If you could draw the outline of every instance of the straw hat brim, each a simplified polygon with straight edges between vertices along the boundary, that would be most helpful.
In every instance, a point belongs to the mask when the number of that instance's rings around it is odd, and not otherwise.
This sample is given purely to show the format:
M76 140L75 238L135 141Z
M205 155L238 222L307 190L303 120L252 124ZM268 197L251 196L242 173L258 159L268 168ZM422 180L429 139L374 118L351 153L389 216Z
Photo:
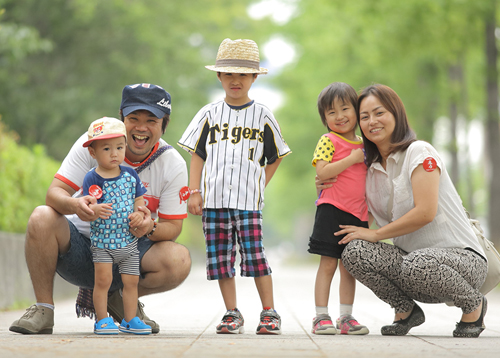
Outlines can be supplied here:
M204 67L209 70L217 72L234 73L243 73L262 74L266 74L268 73L268 69L261 67L258 69L251 68L247 67L240 67L228 66L226 67L211 65L207 66Z

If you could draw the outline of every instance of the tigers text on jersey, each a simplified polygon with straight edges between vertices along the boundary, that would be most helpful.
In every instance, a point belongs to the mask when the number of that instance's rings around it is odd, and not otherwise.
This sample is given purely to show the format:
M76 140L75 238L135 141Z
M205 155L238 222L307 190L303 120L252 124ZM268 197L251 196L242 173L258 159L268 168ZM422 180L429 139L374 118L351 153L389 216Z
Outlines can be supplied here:
M187 217L186 202L179 202L179 192L181 188L187 185L187 171L186 164L179 152L170 147L144 170L139 173L139 177L148 192L144 196L145 204L151 212L151 216L154 220L158 217L164 219L183 219ZM82 145L88 138L86 132L77 140L64 160L55 177L70 186L76 191L75 196L81 195L80 190L86 173L98 164ZM75 214L68 217L75 225L80 232L88 237L90 236L90 226L88 222L82 222L76 214ZM135 169L145 162L160 148L169 145L161 138L153 149L152 153L142 163L136 164L132 163L126 159L121 165Z
M263 208L265 181L265 165L274 163L277 159L288 155L291 151L282 136L278 123L269 109L263 105L253 101L241 107L229 106L225 101L221 100L209 104L202 108L195 116L178 142L181 147L191 153L197 153L205 162L202 177L201 189L204 199L204 208L220 209L224 208L255 211Z

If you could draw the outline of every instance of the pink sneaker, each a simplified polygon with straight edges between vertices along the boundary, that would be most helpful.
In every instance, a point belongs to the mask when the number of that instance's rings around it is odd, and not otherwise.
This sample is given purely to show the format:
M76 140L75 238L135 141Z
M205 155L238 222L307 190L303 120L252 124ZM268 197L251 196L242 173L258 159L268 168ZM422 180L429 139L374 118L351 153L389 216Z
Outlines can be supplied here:
M368 327L359 324L355 318L351 315L344 315L346 316L339 317L336 322L337 327L340 331L340 334L355 335L365 335L369 333Z
M323 314L318 316L313 319L313 325L312 332L313 334L324 335L334 335L338 333L337 330L333 324L330 316L325 314Z

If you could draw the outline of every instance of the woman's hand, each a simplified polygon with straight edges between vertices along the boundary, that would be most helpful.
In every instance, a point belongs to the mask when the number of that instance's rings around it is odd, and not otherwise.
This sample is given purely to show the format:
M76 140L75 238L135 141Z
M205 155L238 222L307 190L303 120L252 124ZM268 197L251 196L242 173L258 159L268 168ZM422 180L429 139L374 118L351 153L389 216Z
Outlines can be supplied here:
M377 242L382 239L377 236L377 230L360 227L349 225L339 225L342 230L334 233L335 236L346 234L339 242L339 244L346 244L355 239L360 239L371 242Z
M332 187L333 183L334 183L337 181L337 177L321 180L319 178L317 174L315 177L315 182L316 188L318 192L325 189Z

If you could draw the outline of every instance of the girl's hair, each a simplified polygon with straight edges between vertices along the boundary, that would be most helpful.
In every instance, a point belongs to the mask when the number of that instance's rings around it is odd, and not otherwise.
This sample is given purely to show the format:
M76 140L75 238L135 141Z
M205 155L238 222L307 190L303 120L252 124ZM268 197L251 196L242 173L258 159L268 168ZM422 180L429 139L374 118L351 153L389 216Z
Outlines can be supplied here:
M360 108L361 102L367 97L371 95L379 99L384 108L390 112L395 117L395 126L391 138L391 144L390 153L406 150L410 144L417 140L415 132L411 128L409 124L405 108L403 102L394 90L387 86L379 84L374 84L363 89L358 99L358 108ZM382 157L376 145L365 137L361 130L365 149L367 166L369 166L374 162L382 162ZM358 124L360 121L360 114L357 110Z
M358 108L357 94L354 88L347 84L342 82L334 82L323 89L319 95L317 103L319 113L323 124L328 128L328 126L325 115L325 111L331 109L335 100L340 100L344 103L349 103L353 106L356 113Z

